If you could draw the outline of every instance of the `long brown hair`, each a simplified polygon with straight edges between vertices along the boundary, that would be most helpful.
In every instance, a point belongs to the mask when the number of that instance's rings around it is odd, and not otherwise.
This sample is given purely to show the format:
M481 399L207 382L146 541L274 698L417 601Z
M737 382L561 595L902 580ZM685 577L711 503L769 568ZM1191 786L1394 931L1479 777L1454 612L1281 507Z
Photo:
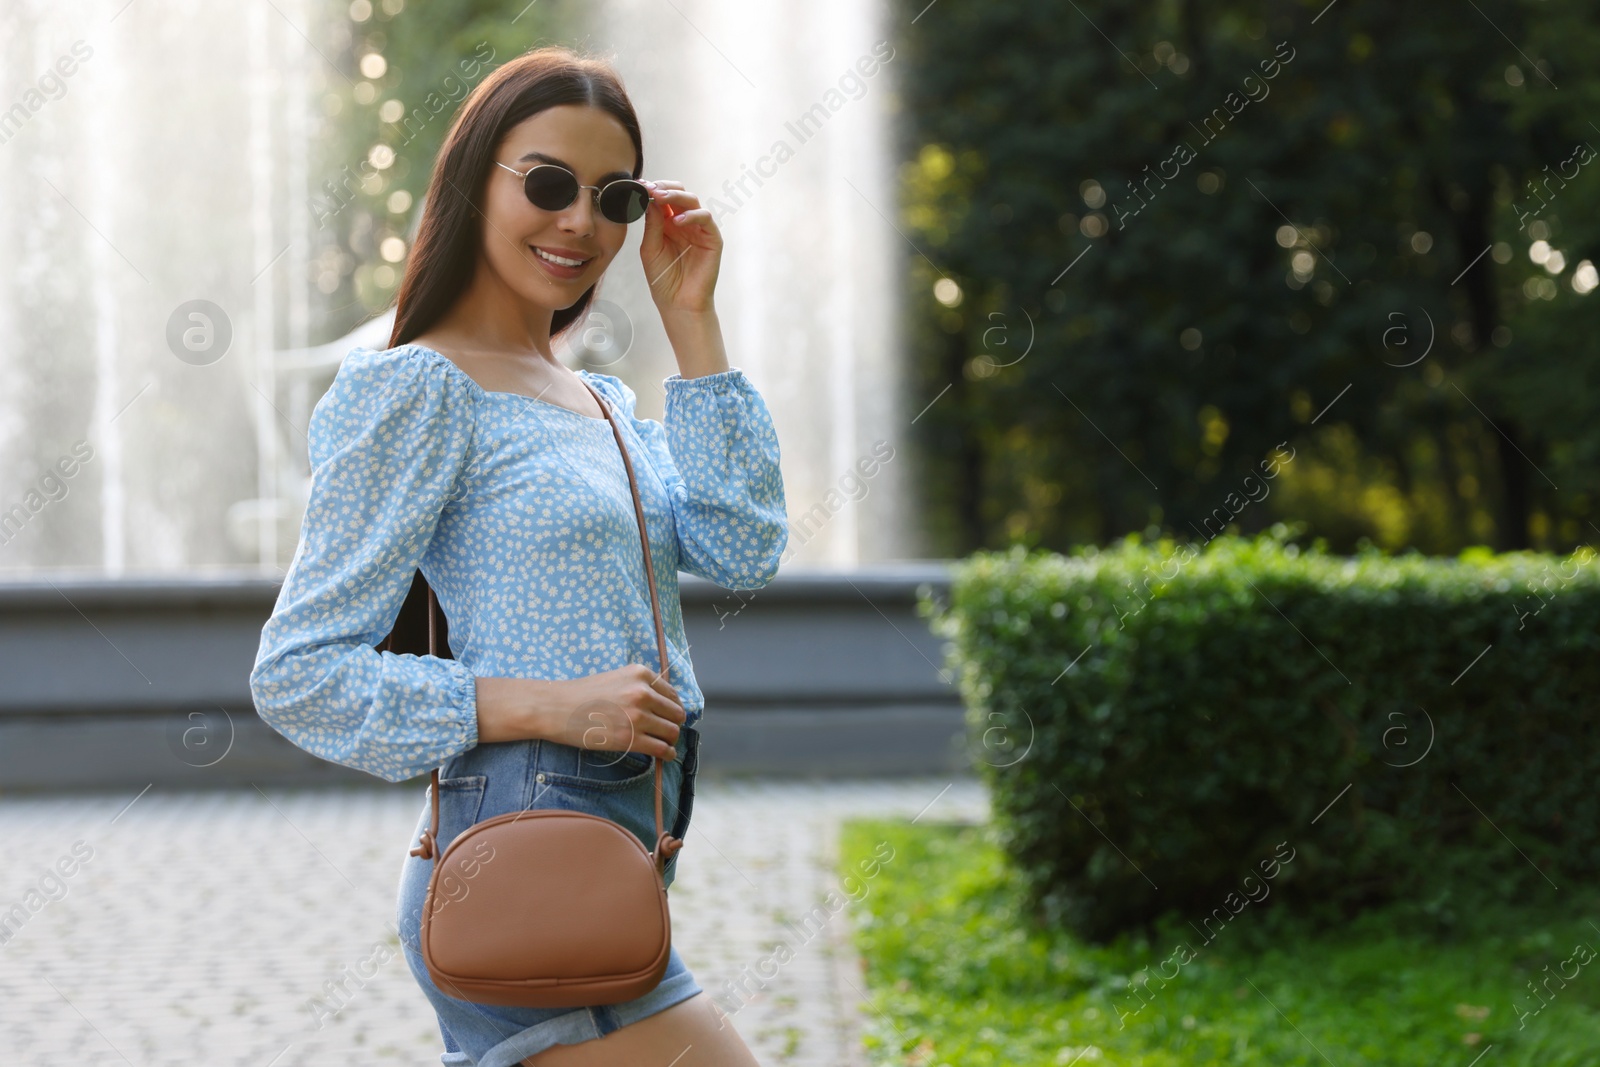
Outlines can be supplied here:
M635 179L643 173L643 150L639 120L617 73L607 61L549 45L521 54L493 71L466 98L451 125L434 166L426 193L418 230L395 301L396 311L388 346L395 347L418 337L444 316L470 283L482 243L482 193L500 141L512 127L534 114L555 106L576 104L596 107L614 116L624 126L636 150ZM554 312L551 328L552 339L583 318L596 288L592 285L571 307Z
M577 103L597 107L617 118L629 134L636 150L635 179L643 172L643 150L639 121L619 77L607 61L550 45L521 54L495 70L468 96L453 120L431 174L416 237L395 302L396 310L388 347L397 347L423 334L446 314L471 281L482 240L482 195L495 153L504 135L519 122L550 107ZM419 569L391 631L377 647L397 653L428 654L430 613L438 636L438 656L454 659L448 641L448 623ZM596 287L592 286L570 307L553 313L551 339L583 319Z

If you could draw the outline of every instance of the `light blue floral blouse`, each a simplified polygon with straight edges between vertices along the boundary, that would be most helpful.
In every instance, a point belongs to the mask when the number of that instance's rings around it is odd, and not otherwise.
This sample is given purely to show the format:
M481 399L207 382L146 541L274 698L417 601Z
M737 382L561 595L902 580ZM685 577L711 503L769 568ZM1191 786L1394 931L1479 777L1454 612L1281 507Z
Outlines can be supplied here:
M426 347L410 344L382 351L358 347L348 355L309 420L311 487L297 548L262 636L250 683L259 716L291 742L322 758L398 782L427 772L477 745L475 676L572 679L636 663L660 667L633 503L618 446L608 421L521 394L485 390L449 358ZM741 369L691 378L667 377L664 422L636 418L634 393L616 376L578 371L611 405L629 449L645 513L670 659L669 676L693 725L704 710L683 628L677 576L680 569L734 589L760 588L773 579L788 536L778 443L769 410ZM419 567L448 617L452 659L380 651Z

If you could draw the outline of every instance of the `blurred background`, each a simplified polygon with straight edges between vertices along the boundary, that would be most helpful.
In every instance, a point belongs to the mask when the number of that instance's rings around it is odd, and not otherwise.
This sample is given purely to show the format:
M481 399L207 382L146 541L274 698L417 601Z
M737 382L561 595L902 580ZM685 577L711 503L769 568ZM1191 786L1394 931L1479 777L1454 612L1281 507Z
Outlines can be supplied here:
M646 123L648 173L678 175L714 209L729 241L724 300L731 342L776 406L794 502L813 502L878 438L909 454L794 554L798 562L835 563L946 556L1017 542L1058 548L1144 530L1190 531L1228 477L1287 440L1298 460L1242 529L1295 519L1339 549L1573 548L1591 534L1595 433L1584 402L1593 374L1589 145L1588 86L1577 73L1563 94L1526 50L1586 48L1595 30L1580 13L1530 17L1520 52L1482 15L1450 32L1362 15L1354 27L1280 45L1250 6L1206 8L1165 28L1121 12L1130 34L1167 32L1142 52L1078 48L1081 14L1043 36L1034 14L905 16L868 5L763 16L708 4L701 21L726 27L722 42L650 7L476 4L163 6L151 11L18 4L7 11L6 60L14 91L2 126L9 276L0 310L10 385L4 399L5 573L188 574L215 567L278 569L292 556L306 481L304 419L349 346L383 336L434 156L460 100L487 71L536 41L560 40L611 55ZM648 387L672 365L626 253L602 288L607 305L569 345L574 363L616 366ZM84 471L56 486L50 472L82 440ZM792 154L767 178L751 171L782 140Z
M717 302L731 357L767 399L781 439L791 541L776 581L740 594L685 575L684 611L708 710L697 851L672 892L686 958L766 1063L995 1064L1600 1063L1596 820L1599 422L1599 11L1519 0L1423 10L1373 2L823 1L810 5L472 0L100 0L72 5L16 0L0 11L0 810L19 835L0 883L0 1047L18 1064L72 1056L146 1064L434 1063L442 1046L384 910L424 793L313 759L256 719L246 678L303 520L309 415L352 347L384 348L435 156L462 99L508 58L552 42L609 58L643 121L646 176L681 181L711 208L727 242ZM629 240L561 358L626 380L655 419L676 366ZM760 968L774 941L798 939L795 963Z
M386 345L393 304L435 156L460 102L490 70L537 42L559 41L610 55L624 78L646 129L646 174L679 179L718 209L730 251L721 294L730 347L773 403L786 451L785 484L796 503L817 501L877 440L902 439L895 290L898 239L882 212L893 210L887 79L865 80L851 66L880 39L873 10L848 4L753 25L736 4L702 15L727 27L726 58L683 18L648 6L445 4L406 7L390 4L119 8L13 7L7 14L8 67L19 89L3 130L7 244L18 252L3 298L4 352L17 385L4 400L5 572L72 570L105 575L178 575L223 568L276 574L293 555L308 482L305 421L344 355L357 344ZM623 372L660 417L660 380L676 369L637 266L636 234L597 294L605 301L568 343L572 363ZM805 562L838 563L919 555L899 467L891 465L858 507L842 508L794 553ZM844 74L856 80L849 106L793 135L786 129ZM779 138L794 141L794 158L758 186L746 174ZM59 487L40 481L79 439L87 443L84 470Z

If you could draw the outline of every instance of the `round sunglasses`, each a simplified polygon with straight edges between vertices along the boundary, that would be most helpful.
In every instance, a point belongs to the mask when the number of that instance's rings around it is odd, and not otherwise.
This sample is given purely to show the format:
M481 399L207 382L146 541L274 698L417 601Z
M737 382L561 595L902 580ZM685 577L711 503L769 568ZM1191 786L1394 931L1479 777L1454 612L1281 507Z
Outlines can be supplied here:
M522 173L496 160L497 165L522 179L525 196L535 206L548 211L560 211L570 206L584 189L591 189L600 215L613 222L627 224L644 216L650 200L649 192L641 182L631 179L614 180L601 187L580 185L575 175L567 168L551 164L539 164Z

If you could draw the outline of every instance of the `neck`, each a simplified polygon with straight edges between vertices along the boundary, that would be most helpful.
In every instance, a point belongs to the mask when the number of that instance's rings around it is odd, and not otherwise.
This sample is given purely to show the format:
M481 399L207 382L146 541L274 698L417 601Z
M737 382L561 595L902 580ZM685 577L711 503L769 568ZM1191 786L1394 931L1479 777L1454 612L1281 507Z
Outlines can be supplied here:
M464 350L485 355L537 356L552 364L559 363L552 351L551 330L554 309L531 302L505 285L497 274L480 261L469 286L430 332L448 335Z

